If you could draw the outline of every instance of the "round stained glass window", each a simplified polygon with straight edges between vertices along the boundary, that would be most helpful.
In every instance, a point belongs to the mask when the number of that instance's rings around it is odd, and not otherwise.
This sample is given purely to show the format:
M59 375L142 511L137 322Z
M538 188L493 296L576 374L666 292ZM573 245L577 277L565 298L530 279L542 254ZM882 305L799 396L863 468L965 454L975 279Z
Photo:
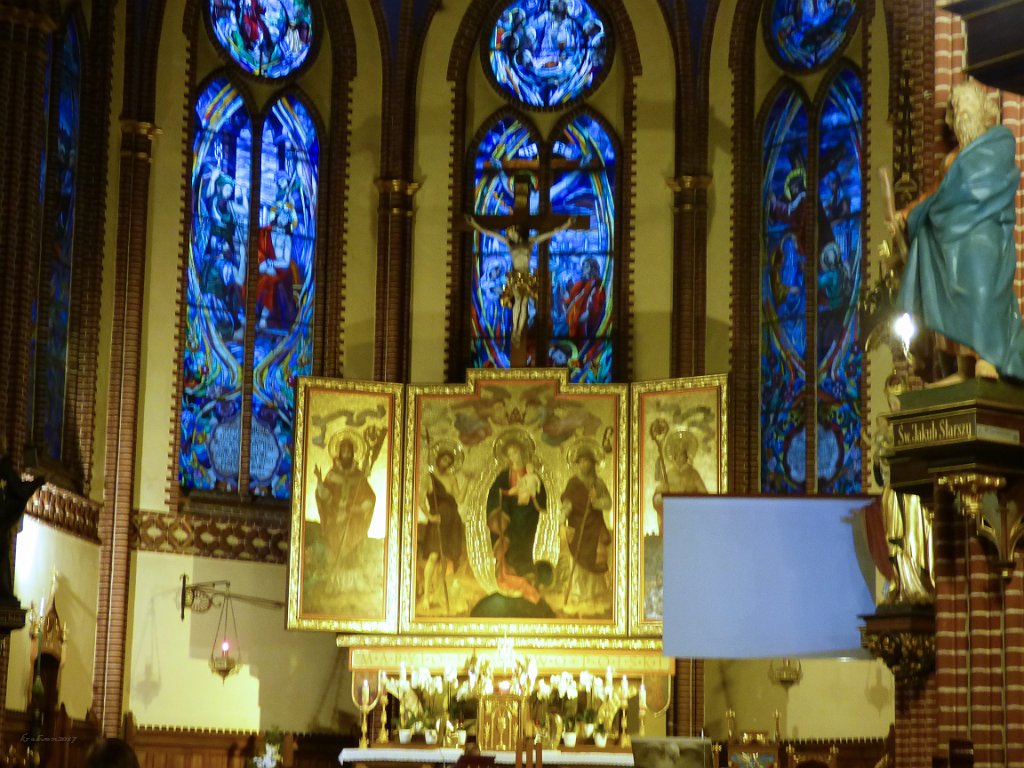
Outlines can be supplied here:
M484 53L487 60L485 67L501 91L530 107L543 109L563 106L596 87L606 73L611 57L611 41L606 23L586 0L515 0L501 11L486 41Z
M209 0L208 6L210 26L216 40L228 54L245 72L263 78L276 79L288 76L300 68L309 57L314 38L314 27L311 0Z
M763 16L765 33L769 50L774 58L785 67L806 71L816 69L828 63L845 45L856 24L857 10L855 0L769 0L767 12Z

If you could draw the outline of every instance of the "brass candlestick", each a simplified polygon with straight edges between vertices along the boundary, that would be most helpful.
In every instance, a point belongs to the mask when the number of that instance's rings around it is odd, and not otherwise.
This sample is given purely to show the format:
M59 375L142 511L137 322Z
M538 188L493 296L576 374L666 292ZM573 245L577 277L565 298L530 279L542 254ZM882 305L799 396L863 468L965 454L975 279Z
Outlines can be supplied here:
M381 726L380 731L376 740L377 744L385 744L389 742L389 736L387 728L387 712L388 694L385 688L382 686L380 694Z
M362 683L360 697L355 694L356 682L353 675L351 695L353 700L361 715L361 737L359 743L359 748L363 749L367 748L369 744L367 736L367 715L375 709L381 697L380 685L371 700L369 693L369 687L368 680L364 679Z

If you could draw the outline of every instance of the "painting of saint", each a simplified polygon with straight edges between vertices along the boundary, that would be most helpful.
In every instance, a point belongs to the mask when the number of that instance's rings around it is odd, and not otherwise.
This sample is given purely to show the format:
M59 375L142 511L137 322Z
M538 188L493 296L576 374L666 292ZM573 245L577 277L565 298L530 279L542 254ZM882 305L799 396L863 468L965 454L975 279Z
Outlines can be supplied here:
M398 618L397 585L399 473L391 469L400 465L400 402L401 385L301 377L298 382L296 396L297 422L295 440L296 469L293 483L288 624L290 628L344 631L396 631Z
M414 436L407 450L406 509L413 503L416 513L403 519L403 541L409 541L416 557L403 562L402 599L407 631L449 633L453 626L472 632L531 635L558 634L586 622L586 632L596 637L624 632L627 616L625 589L628 544L625 496L625 443L619 437L625 424L627 387L620 385L577 386L569 384L565 369L507 371L469 370L467 385L410 385L406 434Z
M725 393L726 375L701 377L634 384L632 400L632 457L637 464L632 491L633 509L637 510L633 526L632 572L641 576L630 602L633 632L660 634L663 611L663 566L664 496L669 495L697 495L724 492L726 485L724 438L726 411Z

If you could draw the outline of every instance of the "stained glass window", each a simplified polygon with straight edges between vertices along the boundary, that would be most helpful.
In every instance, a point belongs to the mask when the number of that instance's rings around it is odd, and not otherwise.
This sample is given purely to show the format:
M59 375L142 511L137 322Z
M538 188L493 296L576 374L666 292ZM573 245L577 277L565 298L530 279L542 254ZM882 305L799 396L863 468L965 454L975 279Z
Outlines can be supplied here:
M858 300L861 285L862 151L861 123L863 104L860 79L851 70L843 70L829 88L819 122L818 198L821 217L818 223L817 399L817 469L819 493L856 493L861 489L861 424L860 403L861 349L858 340Z
M312 373L312 341L311 328L314 306L314 262L319 146L317 132L310 115L301 102L285 97L275 103L263 124L259 197L260 220L257 241L257 280L250 458L250 490L255 494L286 498L290 495L292 438L294 422L294 385L298 376Z
M610 43L605 22L586 0L515 0L502 11L488 37L486 50L490 72L500 89L529 107L547 108L565 105L597 86L609 63Z
M551 207L554 212L588 216L591 226L585 230L570 229L556 234L549 247L549 268L551 279L551 334L548 351L548 364L559 367L568 365L573 382L609 382L612 377L612 340L615 208L614 187L615 150L610 137L600 124L589 115L582 115L571 122L553 146L554 183L551 190Z
M231 490L238 489L241 436L242 388L246 316L245 299L249 207L252 160L252 124L239 91L223 76L213 79L199 95L194 108L191 186L191 227L187 271L186 338L183 357L183 388L181 414L180 483L185 488Z
M189 489L236 491L239 485L243 422L249 427L248 491L255 495L288 498L291 487L295 378L312 372L314 293L314 266L319 176L319 138L312 116L303 102L289 95L276 100L256 129L260 131L260 155L252 156L254 127L239 92L226 77L216 77L201 91L194 110L191 231L187 277L186 338L184 354L180 470L180 484ZM250 232L249 201L255 194L258 216L254 232ZM253 324L251 366L247 372L246 328ZM254 286L253 317L246 316L246 285ZM244 404L242 395L245 379L252 381L251 398Z
M315 30L310 0L208 0L209 19L215 39L238 65L248 73L272 79L288 76L300 68L309 56Z
M545 175L553 180L545 202L535 188L531 194L531 213L536 213L544 202L553 213L589 217L589 228L564 230L555 234L546 247L547 261L542 269L538 262L540 250L534 246L529 269L544 281L542 306L547 313L545 321L536 301L530 300L525 334L528 365L568 367L572 382L604 382L612 380L612 341L614 305L615 179L616 150L611 136L595 118L585 113L572 120L550 145ZM502 305L502 295L512 263L508 248L501 240L476 232L474 238L470 314L472 367L510 367L511 309ZM513 190L510 169L527 167L540 174L538 142L520 119L505 116L497 121L479 142L474 169L474 213L507 215L513 211ZM542 355L536 349L540 339L547 345Z
M824 65L843 48L847 38L855 27L856 0L770 0L764 18L770 51L785 66L799 70L811 70Z
M806 479L805 399L807 394L805 359L807 333L805 280L807 255L816 251L811 240L814 201L807 194L808 121L807 108L797 90L788 88L780 93L771 108L764 133L762 201L764 254L761 288L761 431L762 491L766 493L791 493L803 491Z
M72 278L77 162L79 151L81 76L81 48L78 29L74 17L69 17L64 33L59 65L56 98L57 125L56 144L49 159L55 180L54 218L51 223L52 252L49 257L50 274L47 298L47 334L44 354L45 404L42 416L42 431L45 449L49 457L57 460L61 458L65 408L65 393Z
M807 398L814 398L816 452L813 457L817 493L857 493L862 487L860 388L862 353L858 339L857 298L860 292L862 249L862 93L858 76L847 68L837 74L817 111L816 180L812 186L808 179L808 107L795 88L784 88L771 106L764 131L762 206L764 253L761 287L761 490L766 493L802 493L808 480ZM808 351L808 321L813 323L816 348ZM809 385L806 366L815 365L814 388ZM813 307L807 308L808 295L815 297ZM807 280L817 280L808 293Z
M506 281L506 274L512 269L511 256L505 244L495 238L475 232L473 242L470 319L472 341L471 366L481 368L508 368L510 363L511 325L511 309L501 305L501 297ZM511 116L497 121L480 142L475 161L474 201L473 212L479 214L509 214L513 208L512 178L502 169L519 161L537 163L538 143L521 121ZM536 319L536 304L531 300L528 312L527 339ZM530 269L535 272L537 268L536 246L531 256ZM536 213L538 197L535 191L531 196L531 211Z

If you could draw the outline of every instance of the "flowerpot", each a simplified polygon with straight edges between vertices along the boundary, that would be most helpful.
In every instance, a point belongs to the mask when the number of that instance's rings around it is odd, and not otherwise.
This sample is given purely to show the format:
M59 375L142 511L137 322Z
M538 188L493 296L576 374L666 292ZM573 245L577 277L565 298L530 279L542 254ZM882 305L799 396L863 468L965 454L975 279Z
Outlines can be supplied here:
M587 738L591 738L594 736L596 725L595 723L585 723L583 726L584 736Z
M455 732L456 736L457 744L461 747L465 746L467 738L467 731L464 729L459 729Z
M428 729L424 731L424 736L425 742L428 746L436 744L437 740L437 731L434 729Z
M403 744L407 744L411 742L412 736L412 729L408 728L402 728L398 730L399 739L399 743Z
M593 738L596 747L601 748L605 748L607 741L607 734L603 733L595 733Z
M570 732L566 731L568 732L563 732L563 741L564 745L568 748L573 748L576 746L577 738L577 733L574 731Z

